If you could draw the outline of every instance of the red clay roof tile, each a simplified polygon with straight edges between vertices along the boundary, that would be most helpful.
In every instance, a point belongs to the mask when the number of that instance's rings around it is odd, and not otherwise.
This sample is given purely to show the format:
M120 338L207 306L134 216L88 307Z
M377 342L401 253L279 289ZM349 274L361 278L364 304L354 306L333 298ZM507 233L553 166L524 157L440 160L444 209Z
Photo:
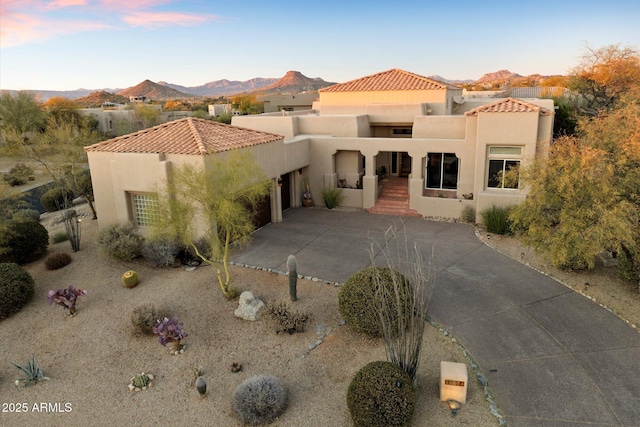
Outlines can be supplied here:
M504 99L478 107L465 113L465 115L470 116L476 115L481 112L537 112L541 115L549 115L551 112L547 109L528 102L523 101L515 98L506 98Z
M459 89L459 87L415 74L399 69L395 68L390 70L385 71L346 82L320 89L319 92L352 92L375 91L423 90L432 90Z
M129 153L154 153L177 154L204 155L267 143L283 139L284 136L239 127L201 119L188 117L101 142L84 148L87 151Z

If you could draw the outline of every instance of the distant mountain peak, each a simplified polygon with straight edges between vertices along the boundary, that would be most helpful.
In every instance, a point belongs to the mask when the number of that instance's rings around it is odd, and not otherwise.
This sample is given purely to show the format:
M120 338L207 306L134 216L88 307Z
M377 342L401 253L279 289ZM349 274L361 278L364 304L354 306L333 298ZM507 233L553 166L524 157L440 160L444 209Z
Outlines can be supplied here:
M476 83L493 82L497 80L509 80L507 79L522 77L521 75L512 72L508 70L500 70L498 71L484 74L480 79L476 80Z
M289 70L284 76L268 86L260 87L252 92L271 93L289 93L314 92L321 88L330 86L336 83L332 82L327 82L320 78L310 78L297 71L293 71Z
M167 86L155 83L147 79L137 85L120 91L116 94L123 96L144 96L152 100L163 100L179 98L188 98L193 97L193 95L182 92Z

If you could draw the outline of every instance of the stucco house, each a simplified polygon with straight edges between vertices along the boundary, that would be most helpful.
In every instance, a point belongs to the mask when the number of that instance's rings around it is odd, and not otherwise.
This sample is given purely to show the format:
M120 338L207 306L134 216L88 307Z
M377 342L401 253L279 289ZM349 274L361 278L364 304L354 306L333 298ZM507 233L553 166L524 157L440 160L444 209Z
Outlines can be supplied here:
M233 117L231 126L194 118L185 118L86 147L90 166L100 226L114 222L131 221L144 227L144 205L154 199L153 191L166 182L170 168L187 162L203 168L211 167L209 159L230 150L250 150L272 182L271 193L261 210L262 219L258 225L281 221L283 209L302 206L303 181L308 179L315 204L322 206L321 191L326 188L343 187L343 206L368 210L373 213L410 214L432 217L459 217L466 206L475 209L479 221L481 211L493 205L517 204L526 196L526 189L518 183L518 168L545 154L551 142L553 123L553 101L544 99L486 98L464 99L461 88L398 69L393 69L322 89L312 110ZM516 180L506 180L504 173L511 170Z
M520 185L516 170L539 156L545 156L552 139L554 105L551 99L479 98L465 99L461 88L398 69L393 69L318 90L319 99L310 111L242 116L232 118L233 125L284 135L286 143L308 143L310 162L305 171L318 205L321 189L343 186L344 206L366 209L371 212L409 214L434 217L460 217L465 205L476 210L476 219L480 221L480 212L494 204L503 206L519 203L526 196L526 188ZM505 179L504 173L511 170L516 174L515 182ZM387 186L395 189L385 194Z

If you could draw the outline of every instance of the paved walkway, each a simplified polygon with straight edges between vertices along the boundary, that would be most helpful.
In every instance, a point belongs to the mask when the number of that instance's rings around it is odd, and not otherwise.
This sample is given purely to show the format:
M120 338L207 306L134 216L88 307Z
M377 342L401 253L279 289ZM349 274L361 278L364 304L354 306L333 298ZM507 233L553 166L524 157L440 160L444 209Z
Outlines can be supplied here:
M417 244L426 259L434 248L433 262L437 271L437 278L428 316L456 336L475 360L486 377L501 414L511 427L640 426L640 334L608 311L553 280L491 249L477 239L471 225L427 221L419 218L372 215L362 211L350 212L300 208L286 211L283 222L269 225L255 232L252 244L233 257L233 261L285 271L287 255L295 254L298 261L298 273L342 283L353 273L369 265L371 241L383 242L384 231L391 226L405 230L401 233ZM382 259L375 264L385 265Z

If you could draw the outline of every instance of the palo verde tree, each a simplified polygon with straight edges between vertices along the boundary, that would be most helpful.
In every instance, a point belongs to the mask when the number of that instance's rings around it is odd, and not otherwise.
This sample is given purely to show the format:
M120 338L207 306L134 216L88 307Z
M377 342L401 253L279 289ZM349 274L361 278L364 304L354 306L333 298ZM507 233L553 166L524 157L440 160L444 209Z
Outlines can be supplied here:
M0 119L1 131L4 142L3 151L6 155L22 155L22 149L23 145L28 143L32 134L40 132L44 123L45 115L32 92L20 91L13 95L8 92L3 92L0 96Z
M530 189L527 199L512 212L511 219L515 228L521 232L525 242L547 256L556 267L572 269L594 268L597 255L606 250L616 253L622 252L632 260L636 271L640 265L640 105L638 100L629 100L610 111L603 111L595 118L582 117L578 127L578 135L574 137L563 137L555 141L550 150L548 158L535 162L532 167L523 171L523 180Z
M177 240L182 244L192 248L202 260L216 269L218 282L225 297L232 298L236 295L231 285L231 272L229 268L229 257L232 248L247 242L251 233L254 229L253 219L258 205L269 193L270 183L249 151L235 150L230 152L210 156L207 160L207 167L203 170L190 165L185 165L172 172L166 186L166 193L159 196L157 221L154 226L156 233ZM200 237L204 237L211 252L207 255L197 243Z
M45 131L39 135L35 143L29 146L29 157L41 164L57 185L84 199L90 208L95 219L97 215L93 202L93 193L90 175L87 167L88 161L84 147L100 141L100 135L89 126L78 126L78 123L51 115L47 121Z

